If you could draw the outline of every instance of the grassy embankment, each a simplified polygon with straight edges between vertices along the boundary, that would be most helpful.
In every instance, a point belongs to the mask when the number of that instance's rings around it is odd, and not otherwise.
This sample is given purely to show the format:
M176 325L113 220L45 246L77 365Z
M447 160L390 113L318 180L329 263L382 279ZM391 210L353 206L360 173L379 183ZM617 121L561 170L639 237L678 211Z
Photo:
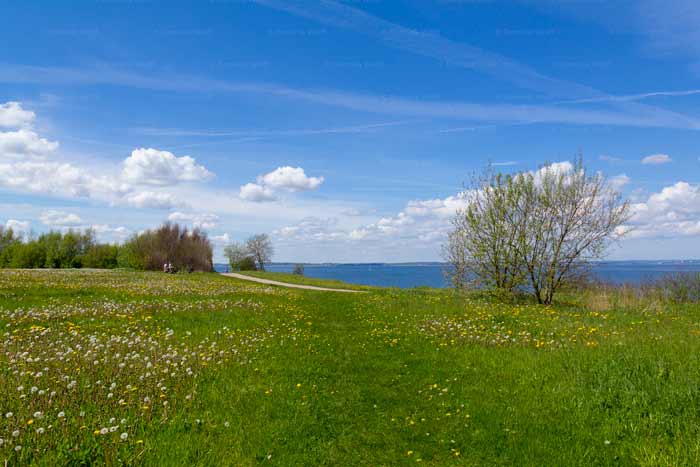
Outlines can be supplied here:
M0 461L11 465L85 463L168 465L568 465L698 465L700 461L700 310L699 306L628 306L610 299L593 301L593 309L574 304L549 307L495 303L481 297L458 297L448 291L375 289L366 294L339 294L263 286L210 274L166 275L160 273L55 271L0 271L0 439Z

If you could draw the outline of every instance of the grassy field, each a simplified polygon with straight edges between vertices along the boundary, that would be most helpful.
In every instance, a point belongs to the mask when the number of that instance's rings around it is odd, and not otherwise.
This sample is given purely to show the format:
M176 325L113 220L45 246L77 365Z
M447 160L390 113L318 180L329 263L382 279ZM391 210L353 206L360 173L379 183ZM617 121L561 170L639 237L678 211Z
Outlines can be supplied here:
M0 271L0 461L13 465L109 464L168 465L537 465L700 465L700 307L627 307L610 300L589 301L548 307L496 303L480 296L460 297L448 291L375 289L365 294L344 294L269 287L210 274L175 275L113 271Z

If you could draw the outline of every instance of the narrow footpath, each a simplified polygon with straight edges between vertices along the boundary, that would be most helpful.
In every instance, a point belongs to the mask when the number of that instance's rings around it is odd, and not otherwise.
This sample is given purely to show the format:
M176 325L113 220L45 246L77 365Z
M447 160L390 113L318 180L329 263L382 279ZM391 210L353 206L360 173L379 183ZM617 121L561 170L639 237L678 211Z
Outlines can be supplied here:
M278 281L255 277L245 275L236 273L221 273L221 275L235 278L269 285L273 285L292 288L321 291L329 291L347 293L363 293L363 291L343 289L328 288L308 285L287 283Z

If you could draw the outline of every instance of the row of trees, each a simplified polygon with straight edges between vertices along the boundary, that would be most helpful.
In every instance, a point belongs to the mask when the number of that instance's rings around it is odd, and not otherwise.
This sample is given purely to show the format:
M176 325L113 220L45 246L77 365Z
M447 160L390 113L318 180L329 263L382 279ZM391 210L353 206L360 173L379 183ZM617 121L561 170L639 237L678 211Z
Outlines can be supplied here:
M466 287L473 282L503 294L531 292L539 303L550 304L556 292L564 286L578 280L586 272L591 260L602 258L610 243L624 234L623 224L629 219L629 205L600 173L589 173L579 158L573 165L564 167L552 165L544 167L536 173L524 172L513 175L505 175L488 170L475 180L470 190L465 191L466 207L458 212L453 221L453 228L444 247L444 254L451 267L451 277L455 287Z
M119 246L97 243L94 230L87 230L83 232L70 230L66 232L49 232L24 241L10 229L6 229L0 226L0 267L21 268L113 268L117 266Z
M171 223L166 223L160 227L134 235L122 245L98 243L94 230L58 232L49 232L25 240L10 229L6 229L0 226L0 267L19 268L108 268L122 267L144 270L162 270L164 264L170 264L175 270L186 271L213 271L213 249L206 233L196 228L190 231L185 227Z
M271 240L267 234L258 234L248 238L245 243L233 243L226 246L224 250L224 254L228 259L231 270L265 270L265 264L271 261L274 250Z

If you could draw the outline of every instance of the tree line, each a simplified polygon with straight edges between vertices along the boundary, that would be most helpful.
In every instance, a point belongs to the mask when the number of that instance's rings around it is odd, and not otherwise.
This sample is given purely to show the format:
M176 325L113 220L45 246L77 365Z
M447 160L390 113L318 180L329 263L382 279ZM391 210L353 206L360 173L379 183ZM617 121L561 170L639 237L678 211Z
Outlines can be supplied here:
M64 232L55 231L42 234L37 237L24 240L12 230L0 226L0 267L7 268L112 268L116 267L119 247L115 245L97 243L95 232L90 229L83 232L71 230Z
M444 246L444 256L451 266L450 275L455 288L464 288L473 285L492 290L501 295L512 295L516 293L531 293L540 304L551 304L557 291L580 280L587 272L591 261L602 258L611 243L627 232L623 225L629 218L629 204L600 173L589 173L580 158L572 164L565 167L552 165L545 166L537 172L522 172L511 175L496 173L489 169L475 179L464 193L466 207L458 211L452 222L453 227Z
M53 231L24 239L11 230L0 226L0 268L113 268L120 267L144 270L162 270L164 263L171 264L177 271L213 271L213 249L206 233L198 228L191 230L177 224L168 222L156 229L148 230L134 235L121 245L101 243L97 242L95 230L89 229L84 231L70 230L65 232Z

